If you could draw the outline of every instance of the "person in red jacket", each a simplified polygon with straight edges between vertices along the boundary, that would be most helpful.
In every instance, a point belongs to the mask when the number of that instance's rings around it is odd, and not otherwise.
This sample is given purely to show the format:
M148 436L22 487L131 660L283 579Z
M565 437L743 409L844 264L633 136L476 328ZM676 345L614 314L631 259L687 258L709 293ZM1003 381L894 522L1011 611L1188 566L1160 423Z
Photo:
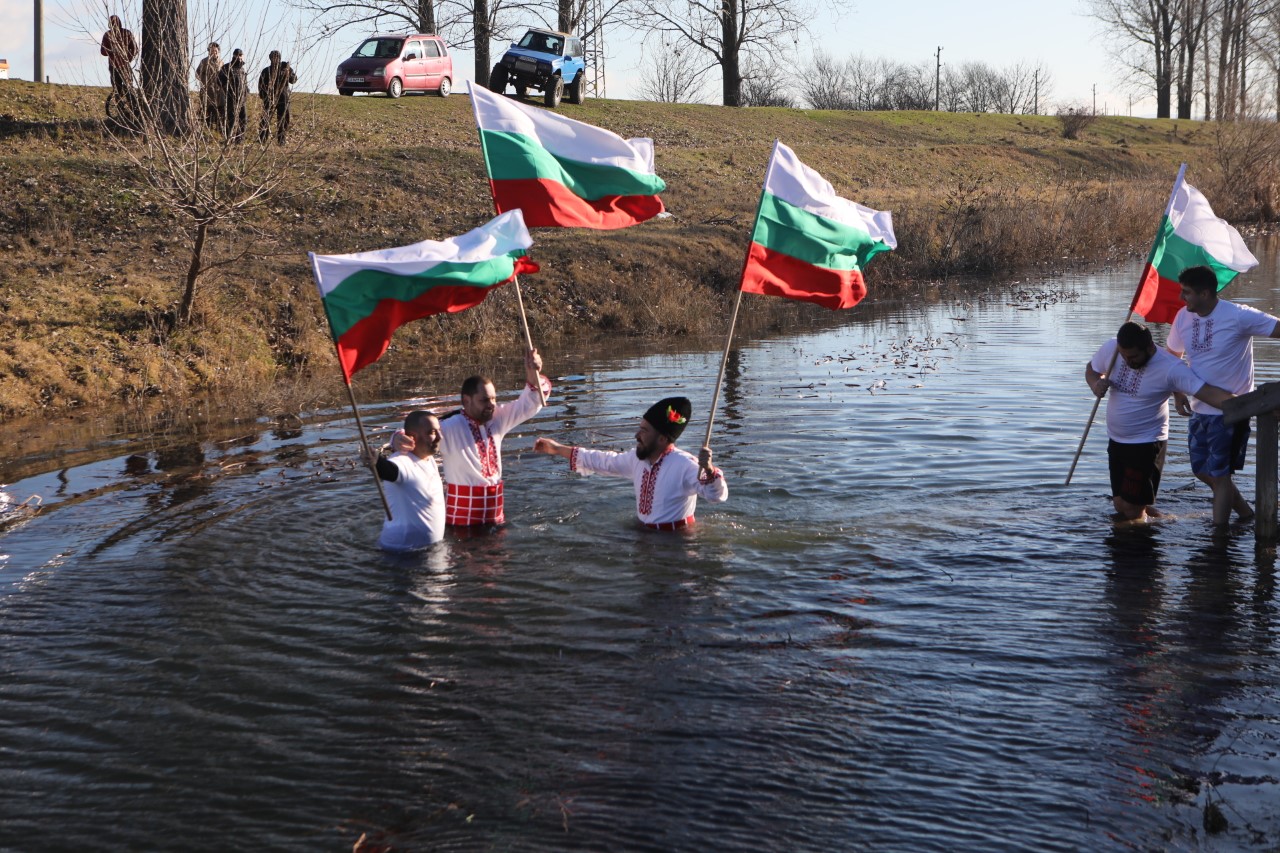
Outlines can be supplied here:
M109 26L101 41L100 54L108 58L111 83L114 92L120 96L127 95L132 88L132 63L138 52L137 43L131 31L123 27L121 20L116 14L109 17Z

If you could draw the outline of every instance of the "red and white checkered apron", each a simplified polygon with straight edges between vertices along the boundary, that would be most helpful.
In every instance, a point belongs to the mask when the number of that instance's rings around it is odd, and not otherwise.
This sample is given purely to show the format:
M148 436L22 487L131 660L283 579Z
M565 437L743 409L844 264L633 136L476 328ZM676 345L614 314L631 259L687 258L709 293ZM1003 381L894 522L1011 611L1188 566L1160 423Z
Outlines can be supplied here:
M467 526L487 524L505 524L503 490L503 482L493 485L474 486L446 484L446 524L457 526Z

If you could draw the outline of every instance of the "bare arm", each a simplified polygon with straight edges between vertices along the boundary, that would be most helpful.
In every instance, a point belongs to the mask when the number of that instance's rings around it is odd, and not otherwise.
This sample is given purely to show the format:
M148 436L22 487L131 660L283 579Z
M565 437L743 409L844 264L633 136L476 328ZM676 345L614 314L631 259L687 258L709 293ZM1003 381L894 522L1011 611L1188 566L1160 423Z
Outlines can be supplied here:
M1110 382L1099 373L1093 369L1091 364L1087 362L1085 370L1085 381L1096 397L1103 397L1110 386Z
M1196 398L1210 405L1220 409L1225 401L1233 399L1236 395L1221 388L1205 383L1194 395Z
M536 438L534 446L535 452L558 456L567 459L571 458L573 447L548 438Z

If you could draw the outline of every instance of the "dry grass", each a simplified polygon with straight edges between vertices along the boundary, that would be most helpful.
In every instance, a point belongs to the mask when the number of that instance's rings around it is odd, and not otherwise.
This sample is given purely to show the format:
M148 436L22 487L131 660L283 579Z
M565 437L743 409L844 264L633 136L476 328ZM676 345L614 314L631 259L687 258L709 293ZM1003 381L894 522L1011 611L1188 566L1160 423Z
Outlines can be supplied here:
M297 95L294 124L322 185L211 237L213 258L252 253L203 282L192 328L171 333L166 319L178 298L187 254L174 220L152 200L96 124L106 90L0 80L0 136L8 148L0 166L0 415L8 416L122 401L167 401L173 408L209 394L226 410L292 411L307 401L338 398L341 386L305 252L349 252L454 236L489 219L493 212L467 97L384 99ZM677 335L717 334L724 328L772 141L780 137L848 197L894 213L900 249L877 260L867 274L873 298L919 290L923 282L966 273L1001 274L1034 265L1090 262L1145 249L1179 161L1190 161L1192 180L1214 161L1213 131L1198 123L1103 118L1074 140L1064 140L1055 118L921 113L852 113L597 101L562 112L625 135L654 137L671 218L618 232L538 231L533 254L543 272L522 281L534 340L548 347L599 334L659 340ZM395 350L430 355L472 349L504 352L519 344L515 291L504 287L477 309L418 322L396 334ZM778 300L754 300L751 325L759 330L812 307Z

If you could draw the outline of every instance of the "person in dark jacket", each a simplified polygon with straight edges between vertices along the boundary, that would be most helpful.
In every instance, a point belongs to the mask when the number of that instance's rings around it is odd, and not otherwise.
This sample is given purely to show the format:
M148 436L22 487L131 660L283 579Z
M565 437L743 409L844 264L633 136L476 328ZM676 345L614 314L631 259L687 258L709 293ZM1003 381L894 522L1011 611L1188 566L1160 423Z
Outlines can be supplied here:
M223 66L220 56L220 48L217 42L208 45L208 55L202 59L197 66L195 74L200 90L200 97L205 123L208 128L222 130L225 126L222 110L225 104L225 95L221 87L220 72Z
M137 43L132 32L124 28L118 15L110 15L109 26L101 41L100 54L108 58L111 84L113 91L120 96L126 96L132 88L132 63L138 52Z
M263 107L259 135L260 141L265 144L269 139L271 131L271 115L275 114L277 143L284 145L290 120L290 85L297 82L296 72L286 62L282 62L280 51L272 50L269 55L269 65L261 71L258 80L258 91Z
M247 76L242 49L234 49L231 61L224 66L219 73L219 79L224 95L224 112L225 132L228 139L234 142L242 142L247 121L247 99L248 95Z

